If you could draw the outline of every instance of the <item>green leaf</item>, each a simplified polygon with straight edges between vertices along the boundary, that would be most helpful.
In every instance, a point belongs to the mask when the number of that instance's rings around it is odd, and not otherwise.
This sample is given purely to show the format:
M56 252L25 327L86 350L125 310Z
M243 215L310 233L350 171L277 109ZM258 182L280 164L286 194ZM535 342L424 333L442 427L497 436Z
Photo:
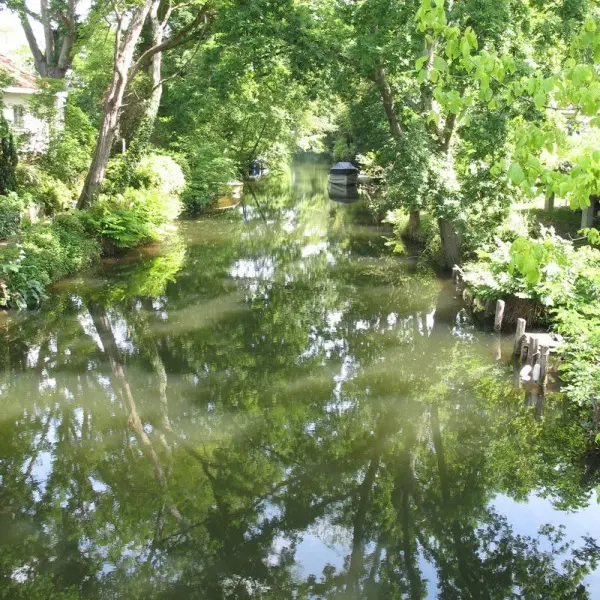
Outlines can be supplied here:
M448 70L448 64L445 59L444 60L441 56L437 55L434 59L434 64L435 68L442 72L444 72Z
M415 67L417 71L420 71L421 70L426 62L428 57L427 56L423 56L416 60Z
M522 183L525 179L525 175L523 169L519 163L516 162L511 165L509 169L508 174L510 180L513 184L518 185Z
M546 101L546 94L540 91L533 96L533 100L537 109L540 110L544 108Z

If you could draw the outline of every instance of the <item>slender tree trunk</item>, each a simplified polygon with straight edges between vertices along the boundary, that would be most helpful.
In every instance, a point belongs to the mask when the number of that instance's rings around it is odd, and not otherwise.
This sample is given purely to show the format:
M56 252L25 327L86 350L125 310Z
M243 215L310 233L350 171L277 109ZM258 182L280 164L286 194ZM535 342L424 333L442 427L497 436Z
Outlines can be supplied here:
M395 111L395 102L392 90L386 77L385 72L382 67L378 67L374 74L374 81L381 95L384 108L390 129L390 133L395 140L398 140L402 138L403 132Z
M113 376L116 382L128 414L128 422L135 434L140 444L143 453L154 466L156 477L165 497L171 515L185 532L189 529L189 525L171 498L168 488L167 472L163 466L157 453L145 429L141 418L138 413L137 406L131 387L125 373L124 367L105 311L98 305L90 303L88 309L109 361Z
M154 54L151 59L150 71L152 84L150 96L145 102L144 113L140 121L135 134L130 141L129 157L131 161L136 162L146 151L153 132L161 101L163 89L162 73L163 51ZM150 21L152 29L152 47L158 46L163 43L167 19L161 21L158 16L159 2L155 2L152 6L150 13Z
M359 583L364 561L364 530L368 507L372 489L379 467L382 452L378 452L373 455L363 481L360 486L358 492L358 505L353 524L353 546L348 573L349 581L348 580L349 588L359 597L360 592Z
M383 68L378 67L374 74L374 80L381 96L384 109L388 122L391 136L397 141L401 140L404 134L396 113L395 101L392 89L388 82ZM410 213L408 232L409 237L415 238L420 228L420 209L412 209Z
M40 0L40 13L35 17L41 25L44 37L45 49L42 53L30 22L30 13L25 5L16 9L26 38L33 57L35 69L41 77L45 77L57 79L64 79L72 64L72 50L77 37L77 0L68 0L66 8L61 6L60 10L47 0ZM60 21L60 26L55 25L56 21Z
M87 208L94 200L105 177L106 169L118 124L125 90L129 81L129 76L133 61L134 50L142 30L143 25L153 4L153 0L145 0L145 3L134 11L124 39L121 44L122 22L120 22L116 35L114 60L112 81L104 101L103 113L101 125L91 164L77 205L79 209Z

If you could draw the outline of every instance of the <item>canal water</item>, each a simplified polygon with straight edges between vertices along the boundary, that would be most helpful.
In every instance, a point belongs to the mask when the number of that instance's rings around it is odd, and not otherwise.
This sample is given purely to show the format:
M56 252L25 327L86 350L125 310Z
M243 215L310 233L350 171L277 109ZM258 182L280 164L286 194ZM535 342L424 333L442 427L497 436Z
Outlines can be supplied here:
M253 184L238 207L184 223L164 242L57 285L41 311L3 316L0 332L0 598L397 599L599 598L600 578L595 570L599 555L600 513L595 494L600 472L577 416L558 394L537 401L514 387L506 351L493 336L476 331L453 298L451 288L415 256L392 256L363 205L332 202L327 196L327 172L322 164L296 164L288 175Z

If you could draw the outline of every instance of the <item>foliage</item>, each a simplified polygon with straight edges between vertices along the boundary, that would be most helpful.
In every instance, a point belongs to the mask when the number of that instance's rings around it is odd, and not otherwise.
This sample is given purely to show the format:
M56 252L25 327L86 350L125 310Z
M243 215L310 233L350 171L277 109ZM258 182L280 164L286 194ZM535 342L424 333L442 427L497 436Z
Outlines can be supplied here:
M0 239L5 238L17 232L21 226L22 213L24 209L24 202L15 192L11 192L5 196L0 195Z
M198 142L191 140L185 143L190 172L189 179L182 195L182 201L188 214L196 214L214 201L226 184L237 176L237 169L234 161L225 154L225 147L209 137L200 136Z
M5 195L10 192L16 191L16 175L15 173L18 162L17 150L13 135L3 115L0 113L0 195ZM0 109L3 105L0 98Z
M111 196L102 196L89 210L84 212L86 224L90 232L101 239L109 252L112 247L122 250L159 239L166 230L166 226L180 213L179 199L167 196L157 189L149 188L136 189L131 187L125 189L123 193Z
M541 237L532 239L521 237L511 243L498 240L493 251L480 253L480 262L466 266L466 279L474 296L483 299L493 299L514 297L534 300L545 308L546 318L551 321L553 329L565 337L566 343L561 349L563 360L561 368L567 385L566 389L571 399L582 405L592 405L598 412L600 404L600 251L587 246L575 250L573 243L557 236L552 229L542 228Z
M70 186L77 184L89 166L95 133L89 119L82 109L69 100L65 107L63 127L52 134L48 148L41 158L41 165L48 174Z
M129 178L132 185L124 189L121 193L103 194L100 198L85 214L86 223L92 235L100 237L108 251L112 248L125 249L148 242L158 240L169 228L171 222L179 216L182 207L178 197L185 184L182 168L169 156L151 155L142 159L139 165ZM118 187L118 180L112 179L112 186ZM118 168L114 172L121 173Z
M154 189L166 196L176 199L179 197L186 183L183 171L180 165L170 156L152 154L143 157L140 161L134 173L132 181L133 187L139 188ZM169 214L168 218L174 219L178 216L179 212ZM175 203L172 207L176 209Z
M0 251L1 276L0 281L0 306L21 308L38 305L44 297L44 290L51 283L91 264L100 257L100 245L87 234L80 214L58 215L52 225L34 225Z

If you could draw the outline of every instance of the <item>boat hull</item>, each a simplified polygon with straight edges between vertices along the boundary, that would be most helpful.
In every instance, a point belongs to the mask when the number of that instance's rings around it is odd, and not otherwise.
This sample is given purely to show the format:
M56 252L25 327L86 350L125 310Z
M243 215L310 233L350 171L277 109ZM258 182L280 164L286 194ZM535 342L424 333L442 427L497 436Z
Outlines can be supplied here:
M331 173L329 179L330 185L345 186L356 186L358 179L358 174L356 173L343 174Z

